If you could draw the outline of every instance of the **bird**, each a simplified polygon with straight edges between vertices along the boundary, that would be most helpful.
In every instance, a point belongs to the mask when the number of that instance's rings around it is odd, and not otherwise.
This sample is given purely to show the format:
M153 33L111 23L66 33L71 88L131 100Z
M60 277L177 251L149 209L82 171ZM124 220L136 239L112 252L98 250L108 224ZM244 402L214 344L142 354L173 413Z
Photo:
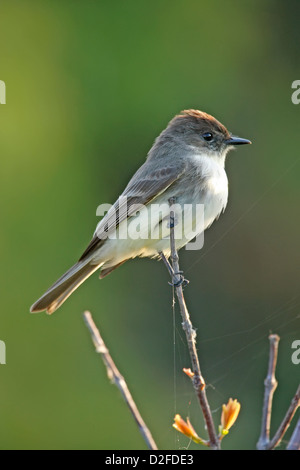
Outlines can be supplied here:
M225 126L210 114L196 109L188 109L177 114L155 140L144 162L132 177L123 192L98 223L92 239L79 260L48 289L29 309L33 313L44 311L49 314L55 312L65 301L87 278L100 268L100 280L128 260L137 257L159 258L163 255L167 261L170 256L170 200L175 201L175 244L177 250L188 244L195 236L200 235L216 220L225 209L228 201L228 181L225 169L225 160L229 151L238 145L251 144L250 140L238 137L230 133ZM196 205L204 208L201 223L197 219L193 210ZM189 221L187 230L182 230L183 220Z

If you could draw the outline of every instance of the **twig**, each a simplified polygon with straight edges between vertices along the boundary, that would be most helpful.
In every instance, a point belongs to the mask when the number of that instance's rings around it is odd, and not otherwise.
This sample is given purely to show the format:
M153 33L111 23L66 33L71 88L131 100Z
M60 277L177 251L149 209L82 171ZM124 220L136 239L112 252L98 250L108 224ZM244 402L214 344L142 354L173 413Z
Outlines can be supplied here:
M175 202L175 198L170 198L169 202L170 206L170 239L171 257L173 273L169 270L172 276L172 281L175 288L178 301L182 318L182 327L185 332L194 375L193 378L193 385L200 404L206 425L209 438L209 446L214 449L220 449L220 442L217 436L215 429L209 404L207 399L205 387L205 382L202 375L196 346L196 333L191 322L190 316L186 305L183 293L183 285L184 281L179 268L179 257L176 249L174 229L174 222L175 216L172 207Z
M292 400L288 410L285 416L273 438L270 441L270 430L272 407L273 394L277 386L277 381L275 377L275 372L278 352L279 336L273 334L269 336L270 346L269 363L267 376L264 383L265 385L264 401L263 408L261 434L257 446L257 450L271 450L278 446L288 428L297 409L300 405L300 385L299 385L295 395ZM299 440L299 435L300 431L295 430L296 433L295 438L295 442L297 439L297 435Z
M299 418L293 433L286 450L300 450L300 418Z
M271 416L273 395L277 387L278 383L275 377L275 372L277 360L278 352L278 345L280 339L278 335L273 334L269 336L270 345L268 370L266 378L264 382L265 387L263 407L261 432L259 440L257 444L257 449L261 450L266 448L269 444L270 440L270 430Z
M171 265L166 257L163 252L159 252L159 254L166 267L167 268L172 279L173 279L174 275L174 271L172 265Z
M288 410L283 420L273 438L270 442L268 446L268 450L274 449L281 441L291 422L293 417L296 413L297 409L300 405L300 385L299 385L295 395L292 400Z
M151 450L158 450L157 446L148 428L142 418L134 401L123 376L121 375L112 358L94 322L90 312L86 311L84 314L84 320L90 332L97 352L101 354L104 363L106 367L108 376L119 389L133 416L146 443L147 447Z

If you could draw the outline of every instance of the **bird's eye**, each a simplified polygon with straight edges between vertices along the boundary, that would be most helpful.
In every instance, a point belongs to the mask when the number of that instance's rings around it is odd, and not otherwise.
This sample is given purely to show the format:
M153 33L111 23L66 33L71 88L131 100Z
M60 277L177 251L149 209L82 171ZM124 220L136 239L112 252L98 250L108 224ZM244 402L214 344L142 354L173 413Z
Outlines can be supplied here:
M213 134L208 132L203 134L202 133L202 137L208 142L209 142L213 140Z

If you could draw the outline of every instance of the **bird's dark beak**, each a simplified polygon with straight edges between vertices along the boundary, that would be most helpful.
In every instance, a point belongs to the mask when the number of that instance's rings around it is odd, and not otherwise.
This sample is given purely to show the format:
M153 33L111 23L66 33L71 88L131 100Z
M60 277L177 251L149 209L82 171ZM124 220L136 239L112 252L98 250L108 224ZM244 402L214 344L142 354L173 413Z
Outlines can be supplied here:
M246 139L235 136L231 136L230 138L225 141L226 145L230 145L234 146L238 145L251 144L251 141Z

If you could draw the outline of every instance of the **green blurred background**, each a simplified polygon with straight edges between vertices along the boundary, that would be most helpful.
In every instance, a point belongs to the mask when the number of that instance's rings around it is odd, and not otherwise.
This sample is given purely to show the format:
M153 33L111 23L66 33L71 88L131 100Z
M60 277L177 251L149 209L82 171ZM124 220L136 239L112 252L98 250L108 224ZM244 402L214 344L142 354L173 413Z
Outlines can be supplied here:
M198 252L181 250L181 266L190 282L185 294L198 336L198 346L215 422L219 422L222 404L232 396L243 404L239 420L223 443L225 449L253 449L259 436L264 379L268 360L268 333L277 332L281 337L272 430L280 423L299 381L299 367L291 363L291 342L299 337L299 140L300 106L291 104L292 82L300 77L299 52L299 26L300 4L297 0L191 1L104 1L26 1L2 0L0 8L0 79L7 83L7 104L0 106L0 129L1 245L2 249L0 339L6 342L8 364L0 366L0 449L145 449L145 445L117 389L109 383L101 359L96 355L81 315L85 309L90 309L160 449L199 448L172 429L174 413L189 416L198 433L205 438L204 424L189 380L180 370L190 366L177 308L174 321L168 274L161 263L147 260L132 260L101 282L95 274L52 316L28 314L30 305L82 254L97 224L96 209L101 202L113 202L136 169L141 165L153 141L174 115L185 108L197 108L213 114L233 132L253 141L253 145L230 154L227 165L230 187L229 205L224 215L206 232L204 249Z

